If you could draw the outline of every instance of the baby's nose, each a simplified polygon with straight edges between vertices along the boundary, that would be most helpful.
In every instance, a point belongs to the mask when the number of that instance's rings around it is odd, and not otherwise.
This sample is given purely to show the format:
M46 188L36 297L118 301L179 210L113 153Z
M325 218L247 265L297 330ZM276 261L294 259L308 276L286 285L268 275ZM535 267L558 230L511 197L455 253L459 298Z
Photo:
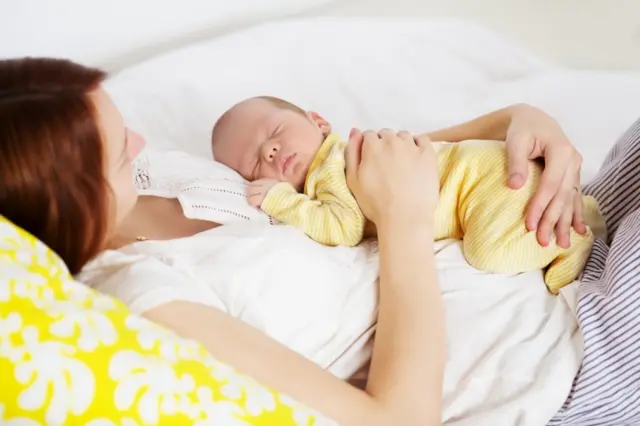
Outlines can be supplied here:
M279 151L279 146L275 145L273 145L267 149L266 152L266 158L271 161L275 159L276 158Z

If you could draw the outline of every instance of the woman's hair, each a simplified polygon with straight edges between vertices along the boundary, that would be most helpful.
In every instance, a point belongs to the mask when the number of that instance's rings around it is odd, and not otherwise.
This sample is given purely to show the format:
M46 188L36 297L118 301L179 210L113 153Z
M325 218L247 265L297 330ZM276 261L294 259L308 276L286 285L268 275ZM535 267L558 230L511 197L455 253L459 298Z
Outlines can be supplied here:
M0 61L0 214L36 237L57 253L74 275L103 248L109 221L109 186L104 174L104 155L101 136L93 103L89 98L89 93L97 88L107 75L103 71L82 66L66 60L27 58Z

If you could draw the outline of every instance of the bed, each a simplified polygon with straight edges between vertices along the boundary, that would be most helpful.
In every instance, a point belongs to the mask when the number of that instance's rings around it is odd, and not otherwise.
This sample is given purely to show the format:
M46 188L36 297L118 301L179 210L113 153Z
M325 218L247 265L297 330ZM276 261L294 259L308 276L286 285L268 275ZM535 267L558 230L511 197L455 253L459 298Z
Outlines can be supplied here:
M307 108L319 111L340 131L347 132L350 126L404 129L419 132L450 124L514 102L528 102L546 110L557 118L584 156L583 181L591 179L612 143L635 118L640 110L640 74L560 69L482 27L457 19L314 18L263 24L185 47L121 71L107 85L130 125L146 136L151 149L178 149L210 159L209 136L212 123L227 107L245 97L263 93L283 97ZM543 425L562 404L580 364L582 347L573 312L575 288L570 287L557 299L546 294L539 272L514 276L488 276L472 269L465 262L457 242L448 241L439 245L438 264L448 316L449 355L445 385L444 422L449 425ZM318 362L322 361L316 353L304 354Z
M367 18L294 18L247 26L223 35L204 25L199 33L183 37L166 52L148 57L159 50L153 42L156 32L142 38L136 50L121 49L99 57L77 49L63 54L97 65L107 64L113 73L106 85L130 127L144 135L151 150L177 149L210 159L209 132L214 119L235 102L250 95L267 94L281 97L322 113L343 133L351 126L404 129L417 132L448 125L515 102L528 102L554 114L584 157L583 182L593 177L603 157L618 135L638 116L640 109L640 73L561 69L496 34L468 21L455 19ZM558 298L547 294L540 272L501 277L485 274L467 266L457 241L444 241L438 245L438 267L447 310L448 352L443 419L446 425L543 425L562 404L581 361L582 345L574 314L575 285L567 287ZM277 11L289 15L298 10L290 7ZM305 353L314 360L319 354Z

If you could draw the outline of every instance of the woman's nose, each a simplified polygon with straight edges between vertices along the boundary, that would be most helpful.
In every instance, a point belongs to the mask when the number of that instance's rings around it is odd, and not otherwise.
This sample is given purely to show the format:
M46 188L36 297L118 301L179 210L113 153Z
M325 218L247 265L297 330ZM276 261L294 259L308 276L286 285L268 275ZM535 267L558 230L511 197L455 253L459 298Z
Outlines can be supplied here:
M136 132L129 129L127 129L129 142L128 154L131 159L135 158L145 146L146 142L142 136Z

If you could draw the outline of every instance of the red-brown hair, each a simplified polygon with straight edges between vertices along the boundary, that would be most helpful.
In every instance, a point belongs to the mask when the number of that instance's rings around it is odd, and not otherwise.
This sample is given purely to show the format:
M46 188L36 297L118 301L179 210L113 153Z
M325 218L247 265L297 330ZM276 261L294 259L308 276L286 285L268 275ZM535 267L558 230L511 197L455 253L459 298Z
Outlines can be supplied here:
M104 158L101 135L97 122L93 103L88 95L107 77L103 71L86 67L66 60L52 59L26 58L0 61L0 214L36 237L57 253L67 265L72 274L79 272L86 262L100 251L105 241L109 217L109 186L104 174Z

